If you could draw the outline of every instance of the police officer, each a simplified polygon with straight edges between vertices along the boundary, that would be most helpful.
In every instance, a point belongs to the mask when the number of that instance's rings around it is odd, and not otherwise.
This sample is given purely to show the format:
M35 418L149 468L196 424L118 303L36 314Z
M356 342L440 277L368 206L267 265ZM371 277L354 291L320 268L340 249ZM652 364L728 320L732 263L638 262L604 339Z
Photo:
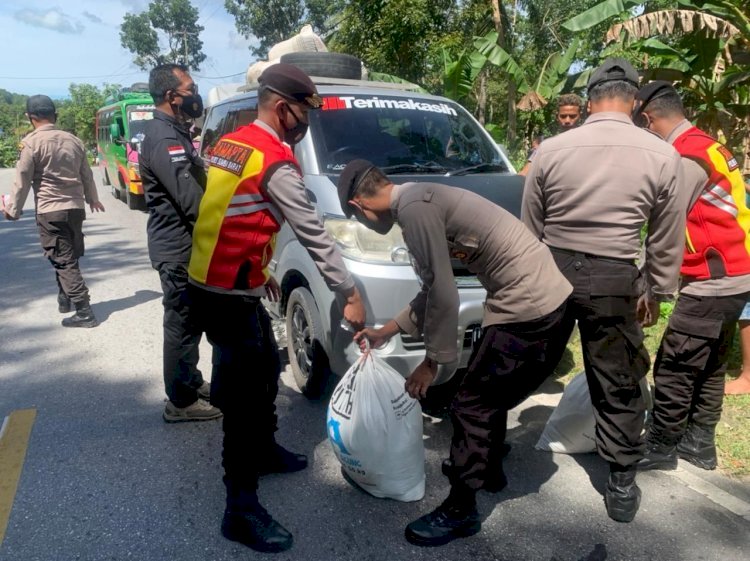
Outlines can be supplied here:
M18 220L29 192L33 187L36 206L36 220L42 247L45 255L54 267L58 290L58 309L60 313L70 312L72 303L77 313L61 321L64 327L94 327L99 324L90 306L89 292L81 273L78 261L84 253L82 224L85 219L85 203L88 203L92 212L104 212L104 207L99 200L92 172L88 163L84 145L77 137L56 127L56 109L51 99L43 94L28 97L26 114L35 130L23 138L19 160L16 165L16 180L8 202L3 210L7 220Z
M187 270L192 244L191 238L206 180L205 167L192 143L189 131L189 121L202 115L203 107L194 82L184 65L166 64L151 69L148 87L155 104L154 118L146 123L139 159L145 198L149 213L147 228L149 254L152 265L159 273L163 294L163 376L168 399L163 414L164 421L171 422L202 421L221 417L221 411L209 403L210 387L198 369L200 333L190 323L186 291L188 278Z
M437 372L438 363L453 363L458 359L456 338L459 300L450 259L459 259L480 281L487 291L482 335L450 410L454 429L449 461L443 466L452 486L449 496L438 508L406 526L406 540L421 546L443 545L454 539L475 534L481 527L474 498L478 490L500 491L507 484L502 465L502 453L507 424L507 412L533 392L553 370L560 355L564 346L549 347L564 317L565 303L572 288L556 267L548 248L532 236L517 218L478 195L457 188L431 183L392 184L377 167L365 160L354 160L341 172L338 188L341 206L347 216L355 215L362 224L381 234L387 233L396 221L400 226L423 287L415 299L395 318L378 329L368 328L354 335L356 339L368 338L373 346L379 346L401 330L417 337L424 335L426 358L407 378L405 388L413 398L424 397Z
M656 81L645 85L638 93L634 122L654 132L673 145L682 156L684 168L683 196L688 198L687 235L682 264L680 294L659 348L654 367L655 390L653 420L647 435L647 453L639 463L639 469L676 469L678 456L704 469L711 470L716 468L715 428L720 418L724 391L724 378L737 322L750 294L750 259L747 226L750 217L743 178L737 160L726 147L686 120L681 98L670 82Z
M559 268L574 287L566 316L567 322L559 337L566 342L577 319L582 345L586 374L596 418L596 440L598 452L609 463L610 473L605 492L606 511L613 520L628 522L634 518L640 503L640 490L635 483L636 465L643 453L641 434L646 404L639 382L648 372L649 363L639 319L647 325L658 320L658 303L673 298L677 284L684 234L685 206L678 197L683 182L680 155L656 136L634 126L630 118L639 75L625 59L610 58L594 71L588 83L589 116L582 126L545 141L538 150L525 184L521 218L531 231L549 246ZM634 262L639 255L641 229L647 223L644 274L651 292L640 319L635 315L640 291L639 272Z
M193 249L189 268L191 297L196 318L215 349L211 400L224 412L223 468L228 500L222 524L222 535L259 551L278 552L291 548L293 536L260 505L256 493L259 474L296 472L307 467L307 456L290 452L275 442L276 419L274 402L278 391L280 361L269 318L259 298L279 299L279 287L267 268L273 256L276 235L285 219L316 264L329 287L346 298L343 315L355 328L364 325L365 311L360 295L332 238L327 234L306 194L299 166L291 148L305 136L308 126L308 112L323 105L312 80L300 69L290 64L276 64L266 69L258 80L258 120L221 138L211 151L207 186L193 236Z

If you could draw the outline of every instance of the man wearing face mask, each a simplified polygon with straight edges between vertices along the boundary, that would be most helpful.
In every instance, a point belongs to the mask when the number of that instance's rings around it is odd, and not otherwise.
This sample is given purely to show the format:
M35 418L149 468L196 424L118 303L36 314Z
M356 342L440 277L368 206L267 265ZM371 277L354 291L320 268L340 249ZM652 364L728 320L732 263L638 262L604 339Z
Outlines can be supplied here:
M147 228L149 254L152 265L159 273L163 292L163 373L166 393L169 399L162 414L166 422L204 421L221 417L221 411L208 403L210 387L198 369L198 349L201 333L191 326L186 291L188 280L187 270L192 244L191 238L206 180L205 166L193 146L189 131L191 119L202 116L203 107L194 82L184 65L166 64L154 68L149 75L149 89L155 104L154 118L146 124L139 159L145 198L149 213Z
M398 222L421 282L421 291L399 315L378 329L368 328L354 335L357 340L367 339L377 348L402 330L415 337L424 336L426 353L424 361L406 378L405 389L414 398L425 397L440 364L457 360L456 338L459 309L459 299L450 259L456 259L476 275L488 294L484 307L483 332L451 407L451 418L454 430L449 459L442 465L451 485L450 494L439 507L408 525L404 534L409 542L421 546L436 546L477 533L482 526L476 507L476 493L482 489L497 493L507 485L503 467L503 443L506 435L508 411L522 402L553 372L566 344L554 335L561 329L571 285L557 268L549 249L532 235L516 217L473 192L435 183L408 183L396 186L372 162L357 159L349 162L339 178L338 191L343 213L382 235Z
M268 67L258 79L258 120L221 138L210 153L207 187L193 234L193 249L189 267L191 304L197 323L214 347L211 400L224 412L223 468L227 499L221 530L225 537L262 552L280 552L292 547L293 536L260 505L256 492L259 475L300 471L307 466L307 456L290 452L276 442L277 419L275 405L281 368L278 352L268 316L259 298L279 299L279 286L268 271L278 231L286 220L312 258L329 288L345 298L343 317L356 328L362 328L366 315L360 295L332 238L327 234L306 194L300 169L291 147L301 140L308 129L308 112L323 104L311 79L296 66L281 63Z

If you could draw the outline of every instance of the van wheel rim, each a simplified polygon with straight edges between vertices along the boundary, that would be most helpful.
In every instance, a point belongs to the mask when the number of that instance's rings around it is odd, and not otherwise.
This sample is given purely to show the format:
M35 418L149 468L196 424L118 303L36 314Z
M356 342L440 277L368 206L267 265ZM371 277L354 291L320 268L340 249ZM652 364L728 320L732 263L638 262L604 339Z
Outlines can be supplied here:
M301 306L295 305L292 314L292 334L291 338L293 349L297 364L304 377L309 378L312 367L312 347L310 335L310 327L305 314L304 310Z

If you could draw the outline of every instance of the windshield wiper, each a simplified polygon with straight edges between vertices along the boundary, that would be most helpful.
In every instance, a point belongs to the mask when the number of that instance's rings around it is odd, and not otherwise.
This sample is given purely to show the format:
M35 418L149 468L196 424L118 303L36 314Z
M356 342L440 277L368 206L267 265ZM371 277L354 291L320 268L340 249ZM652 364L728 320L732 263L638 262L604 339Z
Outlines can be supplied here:
M474 165L449 171L445 176L457 176L481 172L484 171L508 171L508 168L502 162L485 162Z
M385 174L395 174L412 172L421 173L444 173L448 169L434 162L428 162L418 163L414 163L406 164L407 163L393 165L380 168Z

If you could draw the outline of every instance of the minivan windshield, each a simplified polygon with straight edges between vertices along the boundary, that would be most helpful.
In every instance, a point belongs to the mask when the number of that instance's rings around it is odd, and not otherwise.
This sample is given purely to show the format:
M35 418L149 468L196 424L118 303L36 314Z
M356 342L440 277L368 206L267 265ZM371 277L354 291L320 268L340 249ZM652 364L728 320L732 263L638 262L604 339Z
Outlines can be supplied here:
M316 150L319 167L323 173L339 174L348 162L356 158L366 158L391 175L395 174L476 173L484 171L509 171L497 149L474 119L457 104L428 100L418 97L390 97L366 95L334 96L324 96L322 109L309 112L310 128Z

